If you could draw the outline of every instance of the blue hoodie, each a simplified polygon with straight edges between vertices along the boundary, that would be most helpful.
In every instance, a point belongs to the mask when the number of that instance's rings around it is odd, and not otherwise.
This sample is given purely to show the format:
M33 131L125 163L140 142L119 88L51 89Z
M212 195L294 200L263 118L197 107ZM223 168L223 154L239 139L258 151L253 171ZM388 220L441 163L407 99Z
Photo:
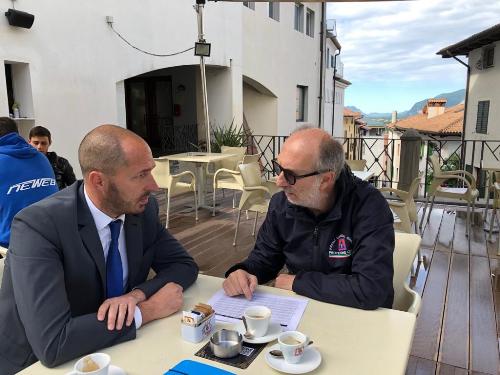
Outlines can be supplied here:
M22 209L58 191L58 190L53 170L47 158L41 153L31 146L17 133L10 133L0 137L0 245L8 248L9 242L11 222L14 216Z

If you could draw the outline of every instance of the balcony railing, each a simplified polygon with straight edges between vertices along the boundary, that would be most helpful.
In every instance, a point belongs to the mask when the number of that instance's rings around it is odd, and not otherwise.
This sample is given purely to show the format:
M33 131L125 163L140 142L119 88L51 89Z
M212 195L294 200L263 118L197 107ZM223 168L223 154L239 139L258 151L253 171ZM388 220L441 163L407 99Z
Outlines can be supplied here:
M487 182L485 168L500 168L500 140L490 140L486 141L457 139L453 140L429 139L421 141L421 150L419 160L419 170L424 172L425 178L423 178L419 192L419 197L425 197L432 178L432 168L429 157L434 152L438 154L441 166L449 170L465 169L473 173L477 179L477 186L480 192L480 197L484 197ZM360 137L358 138L336 138L344 147L346 158L353 159L367 159L366 169L375 173L372 181L377 187L388 186L398 187L399 175L401 140L384 137ZM248 146L255 153L262 153L261 162L264 171L268 178L273 176L271 160L277 157L280 152L286 137L280 136L253 135L248 137Z

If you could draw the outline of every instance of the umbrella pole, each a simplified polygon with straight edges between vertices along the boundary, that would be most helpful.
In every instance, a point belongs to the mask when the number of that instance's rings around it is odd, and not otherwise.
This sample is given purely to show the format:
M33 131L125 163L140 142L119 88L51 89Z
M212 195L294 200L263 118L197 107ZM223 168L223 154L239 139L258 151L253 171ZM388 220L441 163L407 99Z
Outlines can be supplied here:
M206 81L206 70L205 65L204 56L200 56L200 68L201 76L202 96L202 100L204 123L206 131L207 152L211 153L211 135L209 119L208 106L207 90ZM205 42L203 28L203 14L204 4L197 4L196 6L198 25L198 42Z

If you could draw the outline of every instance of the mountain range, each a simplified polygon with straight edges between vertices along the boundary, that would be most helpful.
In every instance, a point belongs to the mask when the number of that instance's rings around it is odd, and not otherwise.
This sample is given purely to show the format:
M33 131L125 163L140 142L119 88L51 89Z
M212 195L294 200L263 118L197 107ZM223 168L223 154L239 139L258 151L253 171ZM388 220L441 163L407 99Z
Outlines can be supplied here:
M354 106L345 107L353 111L363 113L363 119L367 121L368 125L375 124L379 124L391 119L393 113L379 113L375 112L369 113L365 113L360 109ZM446 98L447 100L446 107L451 107L464 102L465 96L465 89L461 89L456 91L448 93L443 93L435 96L432 98ZM413 104L413 105L409 110L398 112L398 119L401 119L418 114L423 108L426 105L428 98L427 98Z

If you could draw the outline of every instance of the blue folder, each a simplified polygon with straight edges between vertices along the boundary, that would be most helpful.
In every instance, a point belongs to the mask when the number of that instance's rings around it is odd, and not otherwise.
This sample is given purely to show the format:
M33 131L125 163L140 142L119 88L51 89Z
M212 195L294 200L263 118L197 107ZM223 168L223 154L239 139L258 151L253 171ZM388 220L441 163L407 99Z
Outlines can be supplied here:
M171 369L167 371L164 375L235 375L234 373L223 370L206 364L190 360L183 360Z

